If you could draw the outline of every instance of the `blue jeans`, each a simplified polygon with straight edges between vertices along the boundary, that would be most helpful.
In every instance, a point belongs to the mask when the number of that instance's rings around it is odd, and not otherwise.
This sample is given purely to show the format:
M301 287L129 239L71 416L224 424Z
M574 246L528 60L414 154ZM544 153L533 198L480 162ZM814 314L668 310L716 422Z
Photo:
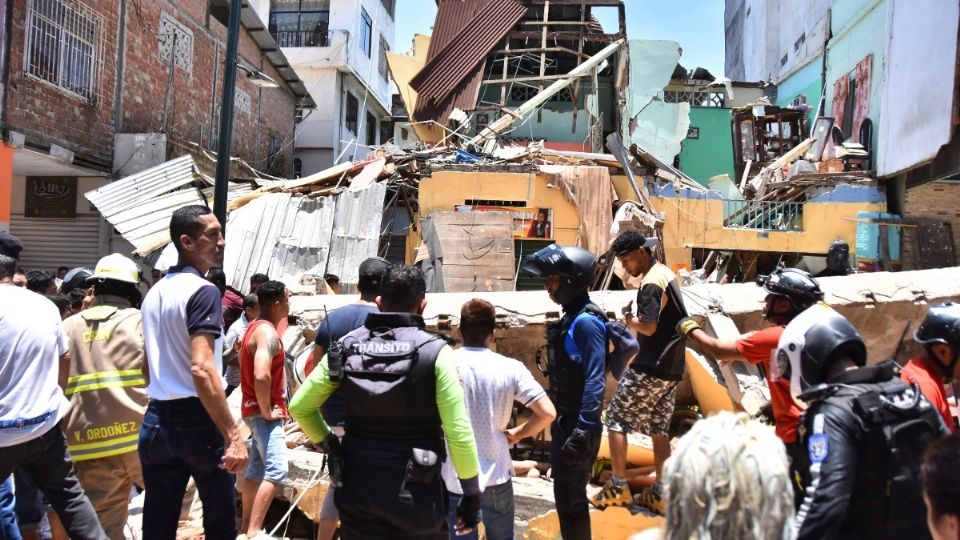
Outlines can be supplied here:
M190 476L194 478L203 507L203 521L205 537L210 540L223 539L233 540L237 537L235 487L234 476L219 467L224 451L224 442L221 434L197 397L166 401L150 400L140 431L138 447L146 493L143 514L143 540L168 540L176 537L183 496Z
M107 539L94 511L77 478L64 436L60 428L55 426L41 436L19 444L0 448L0 478L6 478L16 469L27 474L57 513L70 538L80 540L90 539L103 540Z
M20 528L24 533L33 532L39 529L46 514L46 504L40 491L24 471L15 471L13 478L16 495L15 508L16 519Z
M21 536L17 524L15 516L15 503L12 478L8 476L0 484L0 540L21 540Z
M249 451L249 463L245 474L246 478L259 482L265 480L275 484L281 484L287 477L288 472L287 449L284 435L283 420L268 421L259 415L247 417L243 419L251 431L252 439L252 444Z
M481 513L481 519L487 540L512 540L514 536L514 513L515 505L512 482L511 480L499 485L487 486L481 495L480 503ZM476 530L467 535L457 537L454 526L457 520L456 509L461 499L461 495L449 492L448 517L449 532L451 540L476 540L478 536Z

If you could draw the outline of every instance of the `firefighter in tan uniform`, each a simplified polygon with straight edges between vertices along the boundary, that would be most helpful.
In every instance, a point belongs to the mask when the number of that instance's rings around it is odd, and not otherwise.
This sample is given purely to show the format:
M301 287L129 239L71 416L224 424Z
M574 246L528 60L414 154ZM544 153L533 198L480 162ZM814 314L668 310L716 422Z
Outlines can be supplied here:
M112 539L123 539L132 484L143 487L140 461L137 451L140 426L147 406L146 384L147 380L145 356L139 307L142 297L138 289L139 269L133 261L118 253L101 258L88 282L95 289L95 298L91 307L64 320L63 327L69 342L71 362L66 394L72 403L64 429L80 482L87 494L107 535Z

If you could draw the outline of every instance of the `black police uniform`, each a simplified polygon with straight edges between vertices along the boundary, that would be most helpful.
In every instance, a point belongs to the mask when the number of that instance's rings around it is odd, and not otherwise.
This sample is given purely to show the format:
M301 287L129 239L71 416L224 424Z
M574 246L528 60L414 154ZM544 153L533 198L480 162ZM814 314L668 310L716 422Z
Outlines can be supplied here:
M335 491L335 503L340 512L343 537L347 539L390 538L447 538L446 499L439 471L445 455L441 420L436 403L435 361L446 342L441 336L424 331L424 320L416 315L392 313L369 314L364 326L344 336L340 341L343 352L343 375L341 384L346 400L346 420L342 451L342 486Z
M599 421L599 410L602 403L604 384L601 380L591 399L593 411L583 412L585 389L588 385L585 375L585 365L591 362L604 362L606 353L606 338L598 350L581 350L581 360L576 362L568 356L564 343L568 330L576 317L588 306L589 298L585 292L576 300L563 306L564 316L558 324L548 328L547 339L549 394L557 409L557 417L551 426L551 456L555 498L562 535L565 540L589 539L591 535L588 500L586 496L586 487L599 449L602 431ZM585 415L595 416L596 425L584 432L578 427L580 418ZM572 453L564 447L576 430L582 438L578 441L577 451ZM577 323L604 325L600 319L590 316Z
M803 416L800 430L801 454L794 461L805 487L805 495L797 514L798 539L869 539L902 538L913 540L929 538L919 472L924 449L934 438L947 433L939 415L916 388L908 386L897 378L892 362L843 373L829 384L815 386L799 397L812 403Z

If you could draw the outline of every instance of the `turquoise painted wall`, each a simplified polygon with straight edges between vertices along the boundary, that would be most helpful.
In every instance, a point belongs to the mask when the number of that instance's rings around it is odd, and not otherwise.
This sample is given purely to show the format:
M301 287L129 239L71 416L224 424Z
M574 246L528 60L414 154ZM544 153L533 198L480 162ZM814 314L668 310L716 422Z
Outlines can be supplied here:
M856 64L869 54L873 54L869 108L868 116L872 121L875 129L871 149L875 156L877 149L877 136L876 129L879 125L880 111L880 98L883 85L884 45L885 45L887 4L886 0L836 0L832 9L831 25L833 38L828 46L826 83L826 114L832 115L833 85L835 80L842 76L847 76L855 70Z
M822 90L822 58L817 56L778 84L776 105L784 107L789 106L793 100L802 95L806 96L810 111L807 116L807 128L808 132L812 127L816 117L816 112Z
M688 138L683 141L680 156L680 169L700 183L705 185L710 177L726 173L736 182L733 161L733 151L731 129L731 115L729 109L692 107L689 115L691 128L699 128L699 139Z

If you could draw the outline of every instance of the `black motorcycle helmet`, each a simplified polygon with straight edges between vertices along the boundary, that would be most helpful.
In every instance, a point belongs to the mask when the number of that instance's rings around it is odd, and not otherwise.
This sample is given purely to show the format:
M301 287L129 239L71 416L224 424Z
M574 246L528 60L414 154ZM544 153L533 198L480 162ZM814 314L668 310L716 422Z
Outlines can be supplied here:
M779 268L767 276L758 276L757 284L765 289L768 294L777 296L787 299L795 309L791 315L795 315L805 310L814 304L823 300L824 296L817 281L807 272L796 268Z
M555 294L557 300L561 305L565 305L571 301L578 295L586 292L595 280L595 270L596 256L583 248L553 244L525 257L520 267L521 270L535 276L543 276L556 275L560 276L562 284Z
M914 340L926 347L935 343L942 343L950 346L954 351L952 363L945 365L938 361L935 362L948 378L952 378L957 363L960 358L960 305L952 302L947 302L932 306L914 334Z
M817 304L796 317L785 329L778 345L777 356L777 365L781 379L789 380L791 384L791 393L796 397L815 385L825 382L826 366L841 353L846 354L858 367L866 365L867 356L866 347L860 334L848 320L825 304Z

